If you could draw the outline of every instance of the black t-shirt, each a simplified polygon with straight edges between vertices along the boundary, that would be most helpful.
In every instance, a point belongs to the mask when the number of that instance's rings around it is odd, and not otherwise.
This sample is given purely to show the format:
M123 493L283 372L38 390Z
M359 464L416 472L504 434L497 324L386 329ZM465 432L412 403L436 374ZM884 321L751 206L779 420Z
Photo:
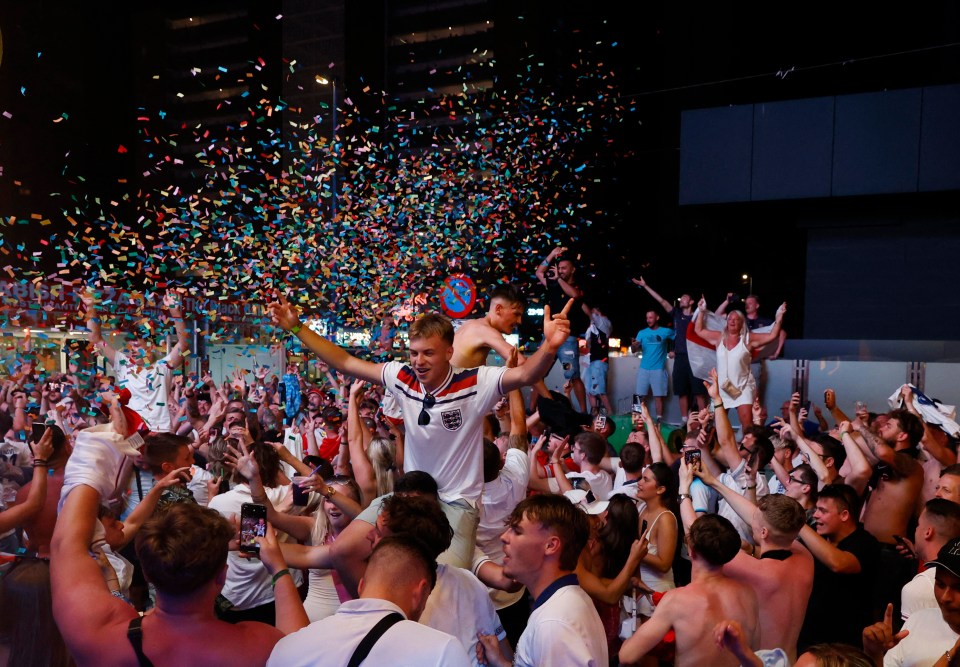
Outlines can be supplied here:
M839 549L855 554L862 568L858 574L844 574L832 572L828 567L815 558L813 585L805 618L798 642L798 654L815 644L830 642L840 642L862 648L862 630L876 620L871 617L873 590L880 550L879 542L860 525L856 530L836 545Z
M558 313L566 306L570 298L560 286L558 280L551 280L548 277L545 292L545 303L550 306L552 315ZM583 299L576 299L568 312L571 336L582 337L589 326L590 322L582 307Z

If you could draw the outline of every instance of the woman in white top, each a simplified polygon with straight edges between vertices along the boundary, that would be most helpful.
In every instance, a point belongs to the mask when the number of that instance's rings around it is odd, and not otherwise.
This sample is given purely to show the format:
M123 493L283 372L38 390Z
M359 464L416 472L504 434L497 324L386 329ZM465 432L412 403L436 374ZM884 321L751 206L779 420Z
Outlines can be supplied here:
M672 471L665 463L657 462L645 468L637 484L637 499L644 502L645 506L640 513L641 539L648 543L647 553L640 564L640 577L644 585L657 592L664 592L675 588L672 566L678 543L678 522L676 516L677 485ZM653 612L653 606L645 595L638 603L637 612L648 618Z
M251 454L228 448L228 459L233 462L238 473L248 480L252 500L266 507L267 519L277 531L281 531L297 541L311 545L330 544L361 510L359 486L350 478L345 476L336 476L325 481L314 475L294 478L293 483L308 491L315 491L324 497L323 502L312 515L295 515L277 511L265 493L256 462ZM325 569L309 570L309 585L304 607L311 622L333 615L339 607L341 602L351 598L333 570Z
M716 347L718 384L725 409L736 408L739 421L742 425L752 424L752 407L756 393L756 382L751 370L752 353L780 336L782 319L786 311L786 302L777 309L775 323L770 331L765 333L751 333L748 329L744 313L736 309L728 313L725 326L721 332L707 329L705 325L706 301L702 296L699 302L695 327L696 335Z

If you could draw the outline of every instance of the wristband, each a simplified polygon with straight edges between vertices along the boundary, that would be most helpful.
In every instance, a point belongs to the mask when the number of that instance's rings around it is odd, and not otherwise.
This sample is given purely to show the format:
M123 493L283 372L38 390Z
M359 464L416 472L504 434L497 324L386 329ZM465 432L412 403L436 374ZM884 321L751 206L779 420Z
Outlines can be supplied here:
M295 335L301 330L302 326L302 325L299 321L295 326L291 327L290 332L291 333Z
M690 494L682 493L678 495L678 504L683 502L683 501L688 499L692 501L692 497Z
M723 403L722 399L719 403L715 402L713 404L714 408L719 408L723 407Z
M746 490L756 489L756 485L745 485L747 486L742 486L741 489L745 491Z
M48 462L46 459L40 459L38 458L33 460L32 466L35 467L43 467L47 466Z
M272 578L272 586L275 587L279 579L285 575L290 576L290 572L287 568L283 568L274 574Z

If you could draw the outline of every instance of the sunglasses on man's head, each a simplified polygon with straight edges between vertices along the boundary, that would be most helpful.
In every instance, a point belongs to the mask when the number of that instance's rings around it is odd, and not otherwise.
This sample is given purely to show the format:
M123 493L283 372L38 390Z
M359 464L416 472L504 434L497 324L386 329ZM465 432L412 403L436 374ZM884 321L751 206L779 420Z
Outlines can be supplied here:
M427 410L433 407L436 403L436 399L432 394L426 393L423 398L421 411L418 417L418 425L425 426L430 424L430 416Z

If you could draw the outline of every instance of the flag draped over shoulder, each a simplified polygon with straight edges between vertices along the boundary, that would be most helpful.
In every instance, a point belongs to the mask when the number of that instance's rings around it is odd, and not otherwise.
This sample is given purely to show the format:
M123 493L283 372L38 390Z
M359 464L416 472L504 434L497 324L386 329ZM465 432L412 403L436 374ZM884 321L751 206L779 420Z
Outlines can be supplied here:
M700 309L696 309L690 322L687 327L686 335L688 356L692 372L695 377L705 380L709 378L710 371L716 367L716 351L713 345L695 333L695 325ZM726 316L718 315L708 310L705 315L704 325L707 330L721 332L726 327ZM768 343L752 353L753 360L757 361L770 357L777 349L779 341L775 338ZM771 332L773 324L766 326L757 328L750 334L761 334Z

